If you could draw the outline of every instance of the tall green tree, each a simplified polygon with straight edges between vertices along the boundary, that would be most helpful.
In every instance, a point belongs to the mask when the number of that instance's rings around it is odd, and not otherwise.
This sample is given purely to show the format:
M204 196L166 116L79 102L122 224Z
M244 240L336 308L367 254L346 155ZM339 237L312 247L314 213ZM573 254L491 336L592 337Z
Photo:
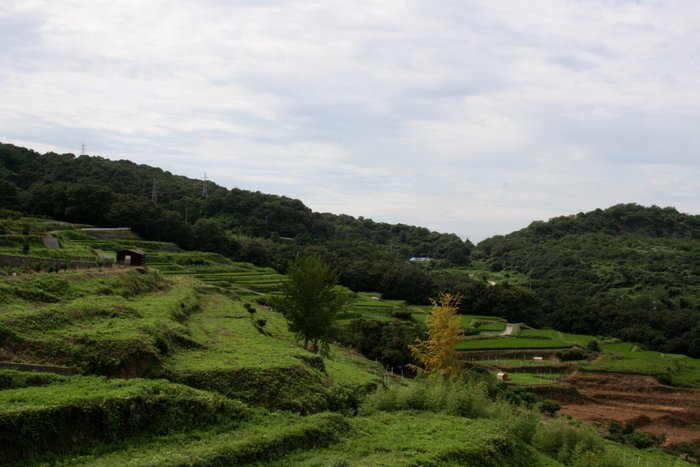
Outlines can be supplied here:
M327 352L329 343L332 337L336 314L347 305L347 296L342 289L336 287L338 277L335 271L321 259L314 256L298 258L290 263L287 274L289 281L282 285L282 297L276 301L275 307L286 317L290 331L294 332L304 343L304 348L313 352Z

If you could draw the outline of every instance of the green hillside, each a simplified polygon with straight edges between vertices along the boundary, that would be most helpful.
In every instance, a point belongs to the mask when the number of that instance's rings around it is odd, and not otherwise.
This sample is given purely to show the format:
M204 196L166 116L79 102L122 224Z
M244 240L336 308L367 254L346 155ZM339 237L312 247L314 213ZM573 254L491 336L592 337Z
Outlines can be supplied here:
M473 257L483 261L490 270L527 276L525 284L541 304L542 322L560 330L597 335L609 335L640 343L661 351L700 356L700 216L683 215L672 208L645 207L629 204L550 220L546 222L535 222L525 229L505 236L491 238L480 243L473 253Z
M0 370L0 453L4 464L41 465L439 465L523 466L588 465L633 465L653 458L675 466L675 460L656 451L627 451L619 444L607 444L592 430L562 423L555 426L561 441L552 442L552 425L540 422L536 405L510 393L486 373L466 374L460 382L422 381L401 378L355 352L333 345L328 359L304 350L287 329L286 320L266 304L284 278L272 270L230 260L218 254L182 250L173 244L146 241L125 232L81 231L75 225L61 224L40 230L40 219L22 218L4 224L8 231L27 224L42 237L48 233L58 240L59 247L37 247L25 265L8 267L0 280L0 361L36 365L45 372ZM350 312L400 323L392 314L405 309L409 315L426 311L398 301L374 300L374 294L358 294ZM145 251L148 268L128 268L96 263L90 268L75 268L74 260L105 259L117 249L136 246ZM499 332L504 322L489 316L465 317L464 326L484 326L484 332ZM11 254L25 241L20 231L16 243L8 242L0 254ZM56 263L35 263L40 259L54 259Z

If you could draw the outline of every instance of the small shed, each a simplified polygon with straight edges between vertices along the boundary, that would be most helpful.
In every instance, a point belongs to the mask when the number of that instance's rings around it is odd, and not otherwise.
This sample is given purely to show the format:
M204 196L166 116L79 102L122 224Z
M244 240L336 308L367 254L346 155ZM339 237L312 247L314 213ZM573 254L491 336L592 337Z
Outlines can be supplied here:
M509 380L509 377L507 373L501 370L497 374L497 379L504 382Z
M117 263L126 266L145 266L146 255L144 251L136 249L125 249L123 250L117 251L116 255L117 257Z

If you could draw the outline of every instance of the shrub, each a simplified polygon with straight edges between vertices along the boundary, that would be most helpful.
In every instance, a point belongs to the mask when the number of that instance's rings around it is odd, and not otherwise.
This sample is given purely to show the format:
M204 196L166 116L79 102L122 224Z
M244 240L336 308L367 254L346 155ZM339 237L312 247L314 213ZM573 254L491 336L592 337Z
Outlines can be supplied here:
M508 404L502 401L493 400L490 396L488 385L483 381L455 378L446 381L441 377L433 377L421 380L414 384L406 387L402 386L396 386L377 391L367 397L362 407L362 413L372 413L379 411L389 412L403 410L417 410L444 413L456 416L472 418L498 416Z
M480 334L480 333L479 329L473 326L469 326L464 330L464 334L468 336L476 335Z
M392 317L403 321L412 321L412 314L410 310L402 309L398 309L400 310L396 310L392 313Z
M598 353L601 351L600 345L598 340L594 339L587 344L586 349L591 352Z
M559 360L564 361L584 360L588 358L589 355L582 349L574 347L574 348L560 351L556 352L556 356Z
M542 451L558 461L567 465L571 465L577 460L589 454L596 455L604 452L604 448L603 441L591 427L577 427L560 420L545 424L541 424L534 435L532 441L533 446Z
M544 399L539 405L540 412L546 413L552 415L561 409L561 405L556 401L548 399Z
M627 443L639 449L654 447L659 445L665 440L665 436L656 436L652 434L644 432L633 432L625 436Z

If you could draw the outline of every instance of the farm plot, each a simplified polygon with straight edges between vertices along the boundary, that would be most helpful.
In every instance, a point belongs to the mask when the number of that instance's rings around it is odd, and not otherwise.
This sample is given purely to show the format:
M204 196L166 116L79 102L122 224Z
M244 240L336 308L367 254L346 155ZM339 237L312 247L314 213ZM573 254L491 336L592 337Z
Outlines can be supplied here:
M461 351L476 350L520 349L560 349L572 347L572 344L559 339L544 339L516 337L507 337L496 337L488 339L479 339L465 340L456 345L456 349Z
M461 325L464 330L472 327L476 327L481 331L484 326L484 331L492 329L501 330L505 329L506 325L505 319L493 316L473 315L459 315ZM429 312L412 313L412 317L415 321L424 323L429 313Z
M653 376L665 383L683 387L700 387L700 361L683 355L662 353L654 351L646 351L631 343L617 343L615 344L602 344L603 355L598 359L590 363L581 366L581 369L589 371L629 373Z
M508 382L515 385L522 386L528 386L549 385L558 384L565 376L565 374L558 373L536 372L519 372L515 373L508 373Z
M427 307L407 305L405 301L401 300L386 300L381 298L381 294L373 292L358 292L347 311L341 314L337 323L343 325L348 323L355 319L361 318L379 320L388 320L396 318L395 313L403 312L410 316L416 321L424 321L425 317L424 311Z

